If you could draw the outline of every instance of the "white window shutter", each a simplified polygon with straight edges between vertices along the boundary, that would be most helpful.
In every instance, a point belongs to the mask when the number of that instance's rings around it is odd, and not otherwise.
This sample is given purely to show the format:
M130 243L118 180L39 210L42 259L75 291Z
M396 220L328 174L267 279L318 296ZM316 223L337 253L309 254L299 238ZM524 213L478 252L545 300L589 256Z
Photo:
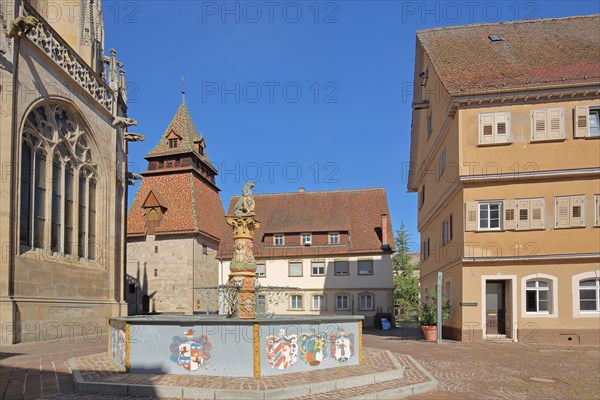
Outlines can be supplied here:
M530 221L530 229L545 229L545 199L530 199L530 209L529 213Z
M534 141L539 140L543 140L547 138L547 129L546 124L547 118L547 114L546 110L532 110L532 140Z
M570 226L570 204L569 197L555 197L555 228L565 228Z
M584 213L584 196L570 196L570 227L578 227L585 226Z
M595 197L595 202L594 215L595 213L594 222L594 226L600 226L600 194L596 194Z
M516 226L518 230L525 230L530 229L530 225L529 200L517 200L517 224Z
M589 136L589 110L587 106L577 106L574 111L575 115L574 116L574 138L583 138Z
M479 143L482 144L494 143L494 115L490 113L483 113L479 115Z
M494 143L506 143L510 141L510 112L500 112L494 114L494 126L495 134Z
M563 121L564 119L563 110L560 108L547 109L547 121L546 125L547 127L547 139L560 139L564 138L564 125Z
M514 230L516 227L516 217L517 213L516 208L516 201L512 200L505 200L503 206L504 217L503 220L503 226L505 230Z
M465 231L477 231L477 223L478 217L477 219L478 207L477 202L467 202L465 209Z

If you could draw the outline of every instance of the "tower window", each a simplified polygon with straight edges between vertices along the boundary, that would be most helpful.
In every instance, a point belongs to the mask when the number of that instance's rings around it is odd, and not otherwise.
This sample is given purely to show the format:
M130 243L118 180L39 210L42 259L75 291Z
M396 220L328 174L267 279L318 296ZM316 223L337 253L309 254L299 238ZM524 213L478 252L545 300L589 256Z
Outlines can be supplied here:
M176 148L178 146L178 142L176 138L172 138L170 139L169 140L169 148Z

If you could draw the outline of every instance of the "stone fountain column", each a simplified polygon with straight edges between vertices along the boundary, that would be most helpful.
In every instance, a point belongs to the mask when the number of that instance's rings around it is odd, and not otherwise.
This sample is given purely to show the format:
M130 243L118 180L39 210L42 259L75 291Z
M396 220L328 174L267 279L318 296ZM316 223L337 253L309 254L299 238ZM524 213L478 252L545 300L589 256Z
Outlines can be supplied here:
M236 204L233 216L226 216L227 224L231 226L233 230L234 248L234 255L230 265L229 283L236 284L240 287L237 305L237 316L241 319L254 319L256 306L255 285L256 261L252 252L253 244L254 231L259 228L260 222L255 218L254 205L255 203L252 194L253 182L248 182L244 187L242 196Z

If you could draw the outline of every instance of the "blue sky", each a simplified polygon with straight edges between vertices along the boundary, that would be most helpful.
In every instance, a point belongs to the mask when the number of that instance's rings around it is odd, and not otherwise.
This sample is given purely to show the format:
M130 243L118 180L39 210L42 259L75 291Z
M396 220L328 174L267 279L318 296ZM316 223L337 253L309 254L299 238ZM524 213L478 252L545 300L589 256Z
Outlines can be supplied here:
M197 1L108 1L103 2L106 33L106 49L115 48L126 69L130 92L129 115L140 123L133 131L145 134L147 141L130 145L130 171L145 171L147 164L143 157L157 143L181 102L181 77L185 77L186 102L197 128L205 137L208 154L220 173L216 180L226 209L231 195L238 194L247 179L256 181L255 193L295 191L304 186L307 191L386 187L394 230L403 221L412 235L413 250L418 251L418 233L416 228L417 194L407 193L405 170L409 160L411 113L411 94L416 30L434 27L600 13L598 1L494 1L409 2L391 1L268 1L245 2ZM138 188L130 186L129 197L131 202Z

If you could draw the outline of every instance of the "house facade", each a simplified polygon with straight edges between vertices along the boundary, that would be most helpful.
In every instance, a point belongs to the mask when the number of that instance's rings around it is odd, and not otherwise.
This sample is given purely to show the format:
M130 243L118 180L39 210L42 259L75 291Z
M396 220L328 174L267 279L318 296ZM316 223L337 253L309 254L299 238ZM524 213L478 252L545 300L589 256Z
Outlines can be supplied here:
M0 164L4 173L0 185L0 236L2 240L3 256L0 260L0 323L2 327L1 344L48 340L84 334L94 339L106 326L106 318L126 314L123 288L127 174L127 141L144 139L141 135L129 133L127 128L138 123L127 117L125 72L112 49L109 56L104 54L104 32L101 1L5 1L0 11L0 91L2 95L0 111Z
M262 223L255 233L254 252L257 261L258 303L259 313L266 313L294 315L303 314L349 314L364 315L366 326L372 325L376 313L393 313L393 288L391 256L394 242L385 189L375 188L341 191L331 191L284 193L255 195L256 207L256 218ZM227 283L233 244L229 234L223 242L219 256L221 260L219 283ZM231 216L239 197L232 197L228 211Z
M452 305L451 318L444 323L444 336L459 340L505 339L529 343L598 344L600 317L600 136L599 123L600 101L600 38L596 33L600 15L512 22L431 29L417 32L410 168L408 182L409 191L418 192L418 227L421 239L421 293L424 297L436 289L438 273L442 272L442 290Z
M216 169L208 158L204 137L197 132L184 100L169 125L155 147L145 157L148 162L148 169L142 173L143 180L129 211L127 237L129 251L127 261L127 299L130 315L152 312L187 313L207 309L204 298L194 299L194 288L215 287L218 283L218 264L216 257L222 236L228 232L218 188L215 183Z

